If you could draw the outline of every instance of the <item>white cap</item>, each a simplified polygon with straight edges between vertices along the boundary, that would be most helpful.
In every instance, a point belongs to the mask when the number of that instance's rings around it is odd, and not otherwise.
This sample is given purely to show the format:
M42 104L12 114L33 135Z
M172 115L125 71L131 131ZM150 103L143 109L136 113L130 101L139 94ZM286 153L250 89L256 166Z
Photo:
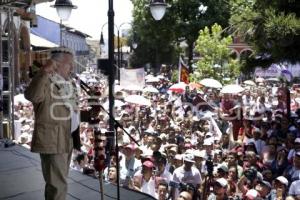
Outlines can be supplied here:
M284 176L280 176L275 179L277 180L286 186L288 186L288 181Z
M205 150L200 150L202 151L198 150L195 150L193 153L195 157L205 158Z
M218 178L216 181L216 183L219 183L222 187L226 187L228 185L228 181L226 179L222 178Z
M249 192L246 193L246 197L250 199L256 199L254 198L258 197L258 193L255 189L251 189L247 191Z
M203 145L212 145L214 142L212 138L206 138L208 139L204 139L204 141Z
M194 155L192 154L184 154L183 160L187 162L191 162L194 163L195 162L194 159Z
M182 160L183 158L181 154L176 154L174 158L176 160Z
M300 138L296 138L294 142L296 143L300 143Z
M290 126L292 127L289 127L289 131L296 131L298 129L294 126Z

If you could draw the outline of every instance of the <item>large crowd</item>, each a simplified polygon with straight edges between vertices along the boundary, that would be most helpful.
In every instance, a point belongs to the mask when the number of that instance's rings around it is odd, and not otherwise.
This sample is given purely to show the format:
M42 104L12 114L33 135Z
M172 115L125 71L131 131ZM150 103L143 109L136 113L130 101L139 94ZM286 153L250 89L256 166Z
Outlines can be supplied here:
M187 84L183 87L175 90L169 89L172 85L167 74L161 74L157 80L148 75L153 81L146 81L148 90L130 89L117 86L115 92L115 118L125 129L116 129L119 149L119 162L116 164L116 155L112 153L103 174L105 179L113 184L117 184L117 164L120 170L120 184L124 187L140 191L161 200L170 198L188 200L197 199L208 200L244 199L248 200L261 199L267 200L300 199L300 98L300 94L296 88L290 88L290 110L287 105L288 99L287 87L280 82L262 80L246 85L242 84L243 91L228 93L223 93L217 88L196 84ZM94 134L95 130L105 133L109 130L109 117L103 109L95 117L93 124L84 120L80 123L81 151L74 151L71 168L90 175L97 175L94 169ZM15 117L22 124L21 133L17 141L25 145L30 145L30 138L32 131L33 121L32 106L28 103L20 102L15 104ZM107 109L108 102L107 89L105 81L99 80L89 86L99 94L98 103ZM85 91L82 91L80 100L82 113L87 113L92 107ZM129 101L127 97L133 95L141 96L145 98L135 102Z

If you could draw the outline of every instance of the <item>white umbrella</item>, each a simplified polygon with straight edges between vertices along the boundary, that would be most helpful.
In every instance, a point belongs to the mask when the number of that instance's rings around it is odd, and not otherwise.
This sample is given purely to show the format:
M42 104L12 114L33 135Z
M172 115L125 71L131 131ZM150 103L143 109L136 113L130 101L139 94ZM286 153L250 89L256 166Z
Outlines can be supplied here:
M145 80L155 77L151 74L150 74L145 76Z
M244 88L239 85L231 84L233 85L228 85L224 86L220 92L224 94L236 94L244 91Z
M141 86L134 85L131 85L123 87L122 91L123 90L134 91L142 91L143 87Z
M254 81L250 80L247 80L243 82L245 85L256 86L256 83Z
M206 78L202 80L201 79L200 84L206 87L215 88L222 88L222 84L218 81L214 79L208 78Z
M125 103L119 100L115 100L114 103L114 107L121 107L125 105ZM109 108L109 103L107 100L103 105L104 108L107 109Z
M262 83L266 80L264 78L258 77L260 78L256 78L255 81L255 82L260 83Z
M272 77L274 78L268 78L267 81L279 82L280 80L276 77Z
M149 106L151 105L151 101L150 100L145 98L145 97L138 95L130 95L124 98L126 99L124 99L126 102L135 104Z
M159 93L158 89L154 88L156 87L147 86L149 87L145 87L143 90L143 92L155 93Z
M14 97L14 104L16 105L20 103L25 104L27 104L31 102L27 100L24 96L24 94L19 94L15 96Z
M165 79L166 77L162 75L158 75L157 78L161 79Z
M146 83L149 83L158 82L161 80L157 77L150 77L146 79Z

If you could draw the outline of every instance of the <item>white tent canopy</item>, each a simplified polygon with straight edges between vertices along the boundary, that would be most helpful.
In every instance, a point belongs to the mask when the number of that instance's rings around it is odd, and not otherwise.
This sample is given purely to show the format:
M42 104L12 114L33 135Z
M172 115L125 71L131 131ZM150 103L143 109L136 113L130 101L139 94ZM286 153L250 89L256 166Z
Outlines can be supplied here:
M47 40L34 34L30 33L30 41L31 45L38 47L46 47L50 48L54 47L58 47L58 45Z

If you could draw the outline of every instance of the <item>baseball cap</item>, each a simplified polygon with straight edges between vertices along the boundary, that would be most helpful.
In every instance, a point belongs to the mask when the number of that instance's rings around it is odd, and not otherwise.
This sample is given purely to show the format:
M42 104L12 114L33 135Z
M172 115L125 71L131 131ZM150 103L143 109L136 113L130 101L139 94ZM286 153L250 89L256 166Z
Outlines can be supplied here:
M200 150L202 151L198 150L196 150L192 153L194 153L194 157L206 158L205 157L205 150Z
M272 187L270 183L266 181L262 180L260 181L259 182L259 183L265 186L266 186L271 189Z
M194 163L195 162L194 159L194 155L192 154L185 154L183 158L183 160L187 162L191 162Z
M182 160L183 158L184 157L180 154L176 154L174 158L176 160Z
M277 180L286 186L288 186L288 181L284 176L280 176L275 179Z
M205 145L209 146L213 144L214 143L213 139L209 138L205 138L207 139L204 139L204 141L203 145Z
M259 196L258 190L257 192L255 189L251 189L247 191L249 192L246 193L246 197L252 200L253 200L257 197Z
M128 144L123 148L130 148L131 150L135 150L136 148L134 144Z
M294 142L296 143L300 143L300 138L296 138Z
M153 168L154 166L153 162L152 162L148 160L144 162L143 163L142 165L149 168Z
M228 167L226 165L222 164L220 164L217 169L217 170L221 170L225 172L228 172Z
M300 157L300 151L296 151L295 156L296 156Z
M216 178L216 183L223 187L226 187L228 185L228 181L226 179L222 178L218 178L217 180Z

